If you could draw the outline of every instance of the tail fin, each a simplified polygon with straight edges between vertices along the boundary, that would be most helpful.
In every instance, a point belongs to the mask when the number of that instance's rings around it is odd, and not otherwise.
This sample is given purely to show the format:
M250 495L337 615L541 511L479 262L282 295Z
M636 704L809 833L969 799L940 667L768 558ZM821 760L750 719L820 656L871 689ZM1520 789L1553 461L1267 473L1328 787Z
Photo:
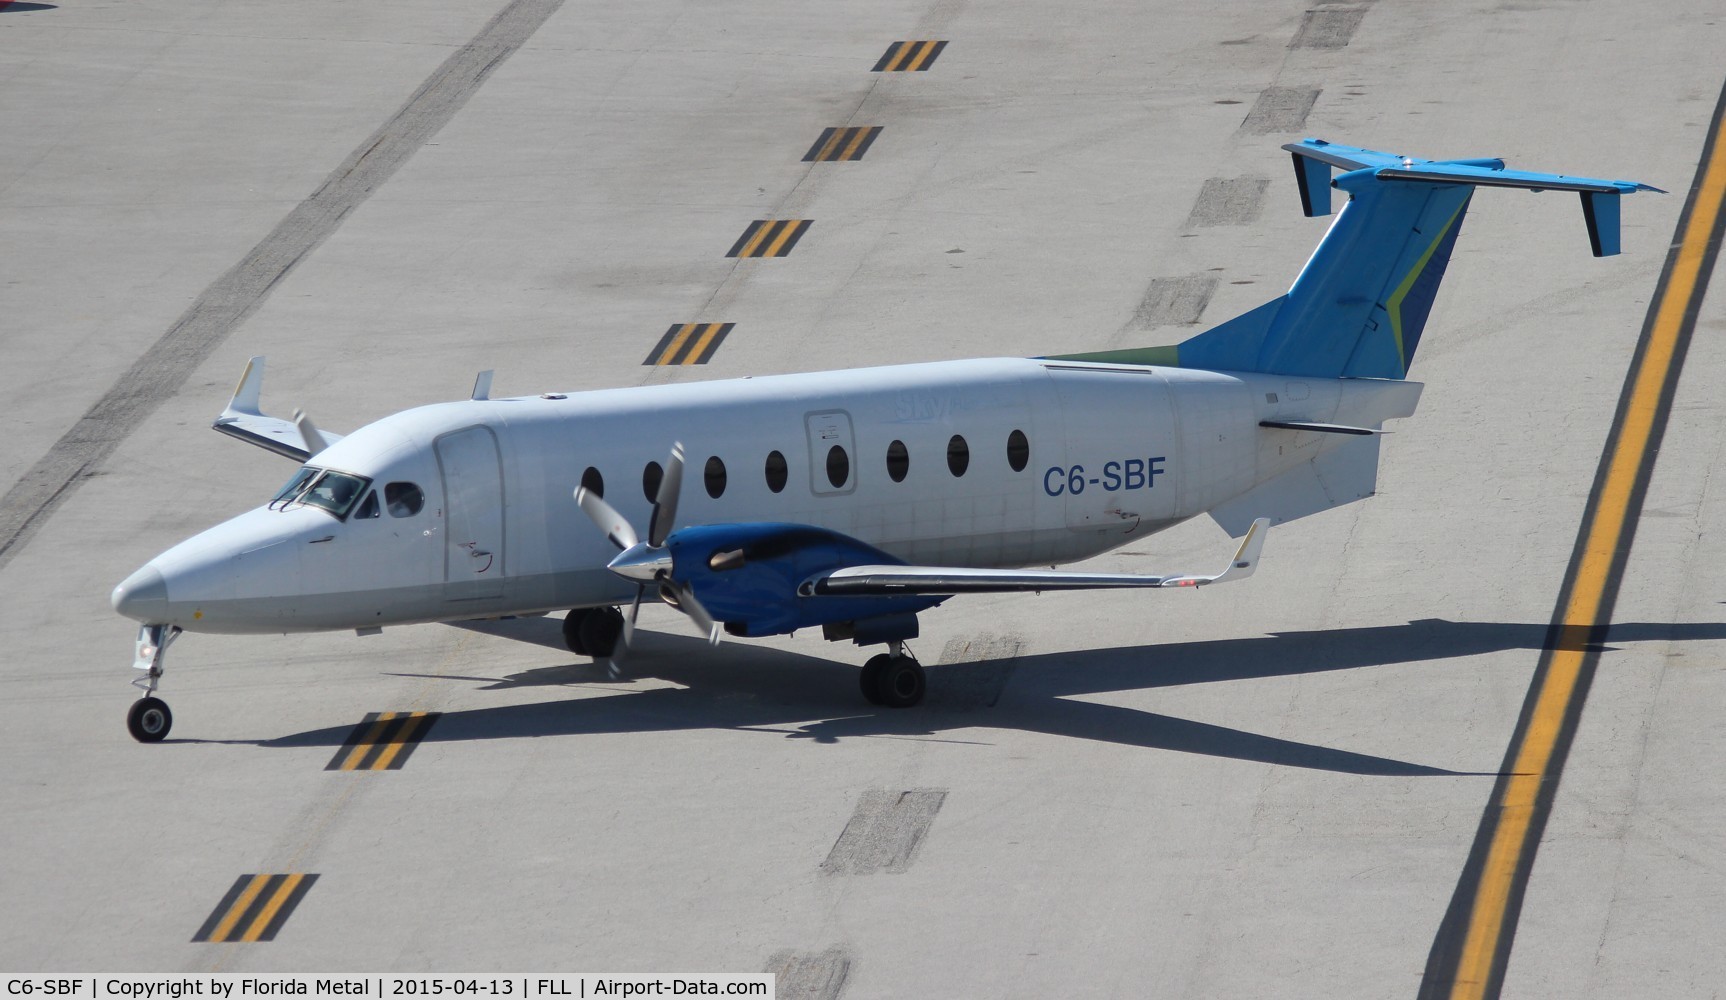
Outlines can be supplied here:
M1330 213L1330 186L1344 191L1350 198L1287 294L1174 347L1065 356L1067 360L1130 362L1311 377L1405 378L1476 186L1579 191L1594 255L1605 256L1619 252L1619 195L1658 189L1643 184L1509 170L1497 159L1428 161L1309 139L1282 147L1292 153L1305 215ZM1330 181L1332 166L1346 171Z

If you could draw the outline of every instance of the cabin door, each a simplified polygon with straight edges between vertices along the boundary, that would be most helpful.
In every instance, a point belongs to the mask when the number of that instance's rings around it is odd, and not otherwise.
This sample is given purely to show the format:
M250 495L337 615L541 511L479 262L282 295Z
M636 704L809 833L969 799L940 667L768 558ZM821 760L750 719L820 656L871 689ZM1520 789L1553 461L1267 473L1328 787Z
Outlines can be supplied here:
M449 601L470 601L501 596L505 572L504 493L498 444L492 430L481 425L446 434L435 441L435 449L441 473L445 508L445 599Z

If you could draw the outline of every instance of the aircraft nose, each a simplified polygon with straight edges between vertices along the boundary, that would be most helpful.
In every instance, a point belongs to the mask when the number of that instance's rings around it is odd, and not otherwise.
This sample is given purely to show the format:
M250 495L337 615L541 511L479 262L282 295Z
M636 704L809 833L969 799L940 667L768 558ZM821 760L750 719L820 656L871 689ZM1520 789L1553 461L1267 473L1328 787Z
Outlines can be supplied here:
M167 588L163 576L154 565L146 565L127 578L115 588L111 596L112 605L117 612L124 616L146 624L164 624L168 611Z

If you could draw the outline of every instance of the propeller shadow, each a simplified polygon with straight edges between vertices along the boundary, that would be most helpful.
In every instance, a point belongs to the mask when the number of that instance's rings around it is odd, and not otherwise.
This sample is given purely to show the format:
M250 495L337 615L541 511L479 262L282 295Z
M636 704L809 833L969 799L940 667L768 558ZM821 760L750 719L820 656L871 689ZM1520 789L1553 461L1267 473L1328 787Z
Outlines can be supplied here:
M1518 649L1541 650L1548 626L1522 623L1471 623L1426 619L1400 625L1277 633L1255 637L1071 652L933 667L930 699L917 709L891 710L864 705L857 690L857 668L811 656L733 642L716 649L697 639L644 631L623 678L612 678L604 663L561 663L505 676L415 675L478 684L481 690L605 686L623 689L612 697L565 698L444 713L427 742L718 729L763 732L828 744L848 738L943 739L942 734L977 728L1011 729L1130 746L1353 774L1389 776L1449 776L1474 774L1267 736L1230 727L1080 700L1071 696L1169 686L1305 674L1453 658ZM565 651L557 618L461 623L467 630ZM1726 624L1627 624L1612 627L1608 639L1685 641L1726 638ZM346 724L262 742L269 747L340 746L352 731ZM627 690L641 677L670 681L679 687Z

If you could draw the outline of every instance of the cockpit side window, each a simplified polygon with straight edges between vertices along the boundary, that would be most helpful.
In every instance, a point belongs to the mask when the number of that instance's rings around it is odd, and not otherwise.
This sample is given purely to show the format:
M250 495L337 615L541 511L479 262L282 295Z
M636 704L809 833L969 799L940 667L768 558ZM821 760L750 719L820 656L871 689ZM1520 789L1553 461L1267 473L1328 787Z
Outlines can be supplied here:
M424 495L421 489L413 483L399 482L391 482L385 488L385 502L391 516L399 518L412 517L420 512L424 504Z
M353 516L357 519L374 519L380 517L380 507L376 491L367 492L365 499L361 503Z

